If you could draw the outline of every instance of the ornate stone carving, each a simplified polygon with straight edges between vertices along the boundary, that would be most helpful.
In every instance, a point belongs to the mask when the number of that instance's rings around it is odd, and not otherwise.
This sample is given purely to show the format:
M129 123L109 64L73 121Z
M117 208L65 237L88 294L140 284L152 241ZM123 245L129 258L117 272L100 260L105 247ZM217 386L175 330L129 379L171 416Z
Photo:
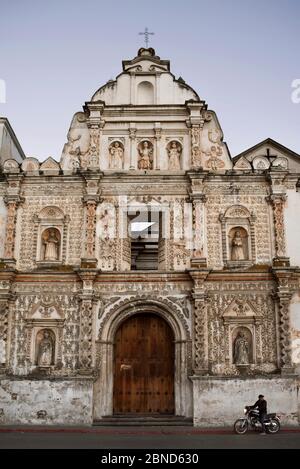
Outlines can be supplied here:
M235 338L233 342L233 362L237 365L249 365L250 363L250 357L251 343L247 337L246 335L245 328L240 328L237 333Z
M92 336L93 314L93 300L89 299L82 298L81 302L80 311L80 335L79 362L80 368L87 370L92 368L93 363L93 349Z
M87 200L86 205L86 248L85 246L86 254L85 258L95 258L95 239L96 217L96 201L94 200Z
M201 162L200 141L200 126L196 125L192 125L191 130L191 156L192 168L195 169L199 169L201 166Z
M109 168L112 169L123 169L124 159L124 148L122 144L118 141L117 140L113 142L112 142L109 147L109 163L110 161Z
M59 260L60 254L60 240L61 238L59 230L55 228L50 228L45 230L42 234L42 241L43 251L41 255L41 259L47 261L55 261Z
M196 374L200 373L207 372L208 368L208 335L207 312L205 300L204 296L195 299L194 324L194 371Z
M170 170L180 170L181 168L181 160L182 148L180 143L174 140L173 140L168 144L167 148L168 154L169 159L168 166Z
M100 131L100 125L96 124L92 124L91 126L90 124L90 144L88 153L89 157L89 161L88 161L86 166L95 168L99 167L99 153Z
M233 228L229 234L230 241L231 247L231 260L234 261L246 260L249 258L248 251L248 235L245 229L241 228Z
M9 312L7 303L5 302L4 302L0 304L0 367L5 366L6 362L7 343L8 323L8 312Z
M6 232L4 250L4 258L9 259L14 259L15 239L16 220L17 212L17 208L19 200L17 199L6 197L5 201L7 205L7 215Z
M52 331L48 329L43 329L37 334L36 343L36 348L37 362L36 360L37 365L41 367L45 367L50 366L55 364L55 337Z
M292 357L291 336L290 313L290 301L292 296L292 292L288 292L281 279L279 281L278 297L279 303L279 329L280 351L280 364L283 372L287 371L288 372L292 371Z
M274 214L275 236L275 243L276 257L284 257L286 253L285 237L284 216L285 196L281 195L271 195L271 201L273 205Z
M139 156L138 163L138 169L145 170L149 170L153 169L153 147L152 143L146 140L142 140L138 146L138 152Z

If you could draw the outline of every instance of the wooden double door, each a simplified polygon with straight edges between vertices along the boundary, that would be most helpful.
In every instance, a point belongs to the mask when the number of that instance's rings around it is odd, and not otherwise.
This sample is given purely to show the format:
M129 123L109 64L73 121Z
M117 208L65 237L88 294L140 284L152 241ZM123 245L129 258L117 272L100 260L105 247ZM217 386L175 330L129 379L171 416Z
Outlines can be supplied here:
M116 333L114 351L114 394L113 398L114 414L174 414L174 337L171 328L161 317L154 314L138 314L123 322Z

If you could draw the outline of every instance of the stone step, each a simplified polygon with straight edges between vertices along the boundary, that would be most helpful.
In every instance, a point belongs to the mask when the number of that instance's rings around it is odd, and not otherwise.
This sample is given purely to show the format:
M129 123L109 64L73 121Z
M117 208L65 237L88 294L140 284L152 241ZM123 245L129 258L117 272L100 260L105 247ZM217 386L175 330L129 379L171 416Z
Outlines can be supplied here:
M106 416L99 420L95 420L93 423L94 426L193 426L193 422L192 418L188 418L177 416L164 417L162 416L153 417L149 416L139 416L117 415L111 416Z

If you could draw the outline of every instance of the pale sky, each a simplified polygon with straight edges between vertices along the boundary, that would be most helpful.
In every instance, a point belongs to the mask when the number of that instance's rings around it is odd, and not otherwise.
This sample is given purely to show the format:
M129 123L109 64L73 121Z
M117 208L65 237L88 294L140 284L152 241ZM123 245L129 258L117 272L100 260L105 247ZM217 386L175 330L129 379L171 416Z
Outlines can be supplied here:
M183 78L217 114L232 157L269 136L300 154L300 104L293 104L291 97L293 80L300 79L300 0L288 0L115 0L111 2L101 0L0 0L0 79L6 82L6 103L0 103L0 115L8 118L26 154L42 160L49 156L59 160L72 117L101 85L121 72L121 60L136 57L138 48L144 45L142 36L137 35L147 27L156 34L151 36L150 45L162 59L170 59L172 73Z

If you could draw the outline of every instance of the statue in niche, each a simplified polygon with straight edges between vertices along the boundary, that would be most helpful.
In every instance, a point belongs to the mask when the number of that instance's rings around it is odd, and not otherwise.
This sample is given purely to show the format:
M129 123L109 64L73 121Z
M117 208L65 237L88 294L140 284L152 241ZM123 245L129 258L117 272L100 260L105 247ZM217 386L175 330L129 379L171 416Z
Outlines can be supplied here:
M38 366L50 366L54 364L54 346L55 344L51 336L51 334L49 330L44 330L43 332L43 336L39 343L38 347L37 356L37 362Z
M246 260L245 252L244 239L242 236L241 230L236 230L232 239L231 244L231 260L235 261L240 260Z
M182 150L181 145L176 142L177 141L172 141L168 149L169 161L169 169L171 170L175 170L180 169L180 158Z
M249 354L250 350L249 343L245 335L242 331L239 331L235 340L234 345L234 363L238 365L245 365L249 364L250 360L249 359Z
M60 238L58 230L54 228L51 228L46 230L43 234L43 239L44 251L43 260L48 261L54 261L59 260L59 256Z
M152 145L147 141L143 141L140 146L138 150L139 154L138 167L138 169L147 170L148 170L152 169L153 155Z
M120 142L116 141L111 144L109 151L110 155L110 166L109 164L110 169L122 169L123 165L124 151Z

